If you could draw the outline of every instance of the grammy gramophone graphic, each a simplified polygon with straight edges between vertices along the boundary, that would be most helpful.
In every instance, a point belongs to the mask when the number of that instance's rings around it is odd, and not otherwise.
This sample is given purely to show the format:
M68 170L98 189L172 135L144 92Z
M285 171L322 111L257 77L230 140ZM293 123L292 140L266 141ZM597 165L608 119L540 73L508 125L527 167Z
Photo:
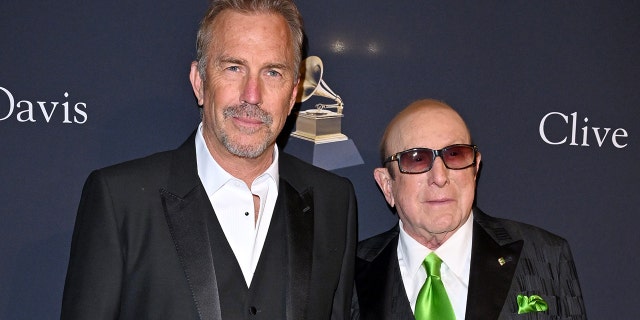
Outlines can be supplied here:
M303 61L301 73L305 76L302 80L297 101L302 103L315 96L325 100L330 99L334 103L317 103L315 107L299 112L296 122L296 127L291 136L299 139L291 139L287 145L287 151L317 166L330 170L351 166L364 163L353 141L341 132L344 104L339 95L332 91L322 78L324 69L322 60L316 56L309 56Z
M304 102L313 96L317 96L327 98L334 100L334 104L327 104L319 103L315 105L315 109L311 109L299 112L296 124L296 131L292 133L292 136L318 143L324 143L347 140L347 136L341 133L341 121L344 116L342 113L344 104L340 96L333 92L322 78L323 72L323 64L321 59L316 56L311 56L306 58L303 65L304 79L302 79L302 93L298 97L298 102ZM335 109L335 111L328 110Z

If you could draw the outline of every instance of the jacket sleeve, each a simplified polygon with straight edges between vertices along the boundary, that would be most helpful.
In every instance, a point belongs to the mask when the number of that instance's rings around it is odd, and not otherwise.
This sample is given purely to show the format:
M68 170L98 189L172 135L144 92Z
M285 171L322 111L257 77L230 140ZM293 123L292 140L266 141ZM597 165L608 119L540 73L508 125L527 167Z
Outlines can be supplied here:
M562 246L561 255L559 263L559 282L561 295L558 307L561 313L560 316L561 319L586 319L586 313L580 286L575 265L568 242L564 241Z
M338 285L338 289L334 297L332 315L331 320L344 319L349 319L351 312L352 295L354 282L356 248L358 239L357 232L357 206L354 189L351 183L349 183L348 191L348 207L346 211L347 215L347 231L345 245L345 249L342 261L341 275Z
M118 223L108 184L103 178L99 171L94 171L87 180L84 186L73 232L69 262L64 289L62 304L61 319L116 319L118 315L123 269L123 252L118 230Z

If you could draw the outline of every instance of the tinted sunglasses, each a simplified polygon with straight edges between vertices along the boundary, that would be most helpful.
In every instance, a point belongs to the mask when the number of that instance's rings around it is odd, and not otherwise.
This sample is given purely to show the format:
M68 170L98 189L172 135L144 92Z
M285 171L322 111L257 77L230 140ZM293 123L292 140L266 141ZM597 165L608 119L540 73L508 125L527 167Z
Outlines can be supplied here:
M384 160L384 164L397 160L400 172L405 173L414 174L423 173L431 170L437 156L441 157L446 168L454 170L459 170L467 168L476 164L476 154L479 148L475 145L461 144L454 144L438 150L426 148L414 148L402 151L392 155Z

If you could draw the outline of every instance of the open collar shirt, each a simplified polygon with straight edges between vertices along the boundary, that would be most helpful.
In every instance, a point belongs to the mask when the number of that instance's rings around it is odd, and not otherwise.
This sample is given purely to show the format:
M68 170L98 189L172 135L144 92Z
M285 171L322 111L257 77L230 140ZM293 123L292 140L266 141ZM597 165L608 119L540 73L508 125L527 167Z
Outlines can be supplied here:
M279 156L277 146L274 146L273 162L268 169L254 180L251 186L247 186L242 180L234 177L223 169L213 158L206 145L202 132L202 124L200 124L195 139L198 174L227 240L236 258L248 287L250 286L267 234L272 217L278 193L278 182L279 178L278 163ZM260 197L260 208L256 221L253 198L254 194Z

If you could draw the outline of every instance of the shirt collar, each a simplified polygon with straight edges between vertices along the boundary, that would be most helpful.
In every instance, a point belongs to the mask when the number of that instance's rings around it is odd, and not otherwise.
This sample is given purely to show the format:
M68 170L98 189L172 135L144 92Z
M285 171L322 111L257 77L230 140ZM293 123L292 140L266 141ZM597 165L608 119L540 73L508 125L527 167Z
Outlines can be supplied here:
M195 139L196 154L198 174L208 193L214 193L230 180L238 180L219 165L211 155L206 145L202 131L202 123L200 123ZM274 146L273 161L269 167L259 176L253 182L270 178L276 185L276 191L279 186L279 172L278 168L279 158L279 152L276 144Z
M468 285L468 278L470 267L472 241L473 225L473 210L467 220L453 235L438 248L435 250L436 254L440 257L446 267L450 269L462 282Z
M468 277L470 265L472 235L473 227L473 210L467 220L457 231L438 248L434 251L449 269L460 279L465 279L462 281L468 284ZM404 259L406 259L406 265L411 275L417 274L426 256L432 251L415 240L404 231L402 221L399 221L399 227L400 231L399 236L399 246L402 251Z
M400 231L399 236L399 247L402 252L403 259L407 260L406 261L406 266L410 276L412 278L416 275L421 266L424 259L431 251L431 250L424 246L408 235L404 229L402 219L399 222L399 227Z

